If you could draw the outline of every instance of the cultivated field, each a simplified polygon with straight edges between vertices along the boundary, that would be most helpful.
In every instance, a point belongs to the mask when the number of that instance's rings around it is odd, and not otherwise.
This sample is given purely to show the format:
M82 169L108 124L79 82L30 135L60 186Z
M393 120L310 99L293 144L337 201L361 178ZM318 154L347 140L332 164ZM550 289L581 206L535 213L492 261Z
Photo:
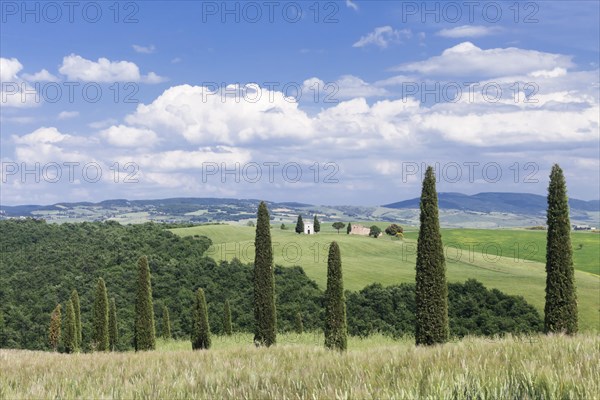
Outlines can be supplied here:
M545 295L545 232L518 230L491 230L455 229L442 231L442 238L446 247L447 275L450 282L461 282L474 277L489 288L496 288L508 294L522 296L543 314ZM322 232L317 235L296 235L291 224L287 230L281 230L275 222L272 232L275 263L286 266L300 265L323 289L326 281L326 261L328 244L333 240L338 241L341 250L344 273L345 289L358 290L371 283L378 282L387 285L414 281L416 252L416 231L407 231L405 240L392 240L385 235L377 239L345 234L345 230L338 235L329 223L322 223ZM600 267L600 235L592 233L573 233L574 260L579 309L580 330L600 332L600 277L597 273ZM255 228L236 225L205 225L196 227L176 229L172 231L180 235L204 235L210 237L214 244L206 254L218 260L230 260L236 256L243 262L253 262L254 256L253 248ZM577 251L578 243L583 243L583 248ZM388 224L380 223L379 227L384 228Z
M159 342L159 351L145 352L77 354L73 355L15 350L0 350L0 399L64 398L204 398L259 399L347 398L524 399L593 399L600 393L600 340L597 335L559 336L508 337L503 339L469 338L429 348L416 348L411 338L397 342L378 336L362 339L350 338L348 352L342 354L324 349L321 335L279 335L279 344L271 348L256 348L251 344L251 334L214 338L214 347L207 351L192 351L189 342Z

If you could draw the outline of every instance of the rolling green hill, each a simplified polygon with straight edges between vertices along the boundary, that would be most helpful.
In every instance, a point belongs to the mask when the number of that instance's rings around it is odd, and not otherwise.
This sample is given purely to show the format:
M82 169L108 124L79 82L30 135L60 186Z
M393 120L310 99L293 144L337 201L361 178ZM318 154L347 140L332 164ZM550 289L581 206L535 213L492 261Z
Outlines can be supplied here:
M48 349L48 325L51 312L58 302L64 304L73 289L77 289L80 297L83 333L83 350L91 350L92 310L97 278L104 277L110 298L115 298L120 339L117 349L122 350L131 348L133 331L136 262L140 255L147 255L152 276L152 288L158 332L162 332L162 306L168 307L171 318L171 332L175 338L189 338L191 330L191 312L195 289L202 287L206 294L211 331L216 334L222 333L223 321L222 316L224 300L229 300L234 331L252 332L254 325L252 307L253 301L252 266L235 261L218 263L205 255L212 242L205 236L180 237L166 230L167 226L160 224L121 225L117 223L47 224L41 220L0 220L0 348ZM449 309L450 331L453 336L540 332L542 324L538 311L523 300L484 287L471 279L468 283L449 285ZM398 337L413 333L415 306L414 283L395 286L370 285L359 292L349 292L347 299L349 334L362 336L377 332ZM274 272L278 332L286 332L292 329L297 313L301 314L304 327L308 332L322 330L322 289L298 267L286 268L277 265ZM202 226L222 241L235 232L245 234L246 243L252 243L254 232L248 227L238 231L232 226ZM288 241L286 257L298 258L293 252L295 243ZM242 247L231 243L222 250L227 251ZM306 239L326 238L330 234Z
M520 262L533 261L545 263L546 247L546 231L516 230L453 229L444 229L443 234L444 243L449 247L463 250L463 257L467 256L470 248L480 252L485 251L492 257L497 254ZM589 232L572 232L571 236L575 269L600 275L600 234ZM407 232L406 238L417 239L418 232ZM456 257L456 252L449 251L449 255Z
M450 282L463 282L470 278L477 279L489 288L496 288L508 294L523 296L527 301L543 313L545 280L545 236L543 232L516 230L442 230L442 238L446 244L447 275ZM292 229L282 230L275 223L272 230L275 262L283 266L300 265L309 277L313 279L323 288L326 281L326 261L328 244L334 240L338 241L342 255L345 289L358 290L371 283L377 282L388 285L414 281L416 250L416 232L406 232L405 241L393 240L385 236L378 239L345 234L345 230L339 234L328 224L322 224L322 232L317 235L296 235ZM574 233L572 246L576 249L581 241L584 245L582 250L574 250L581 330L600 331L600 277L590 272L598 271L597 235L590 233ZM242 262L253 262L254 227L223 225L208 225L174 229L173 232L181 236L205 235L214 242L206 254L218 260L230 260L237 256ZM519 257L514 257L510 246L518 243ZM524 246L531 242L537 245L537 253ZM486 244L473 247L474 242ZM387 223L379 223L379 227L385 227Z

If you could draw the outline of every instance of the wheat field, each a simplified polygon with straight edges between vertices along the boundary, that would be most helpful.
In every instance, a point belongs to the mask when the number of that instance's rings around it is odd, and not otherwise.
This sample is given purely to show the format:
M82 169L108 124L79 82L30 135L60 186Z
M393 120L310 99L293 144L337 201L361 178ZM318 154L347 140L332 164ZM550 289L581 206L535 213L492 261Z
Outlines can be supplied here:
M411 338L396 341L382 336L373 336L365 339L351 338L346 354L323 349L321 334L306 334L300 335L278 335L278 345L270 348L255 348L247 334L213 338L214 346L209 350L193 352L188 341L159 341L157 350L149 352L101 353L67 355L54 353L17 350L0 350L0 399L95 398L160 399L189 398L264 399L344 399L383 398L406 399L597 399L600 392L600 341L599 335L510 337L500 338L468 338L433 347L415 347Z

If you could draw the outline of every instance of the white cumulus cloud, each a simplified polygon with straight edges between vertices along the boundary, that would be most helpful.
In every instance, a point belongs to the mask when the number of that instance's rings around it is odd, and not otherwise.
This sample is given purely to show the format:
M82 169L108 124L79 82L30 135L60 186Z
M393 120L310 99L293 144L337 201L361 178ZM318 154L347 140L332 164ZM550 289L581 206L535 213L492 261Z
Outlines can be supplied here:
M43 69L33 74L22 74L23 78L29 81L40 82L58 82L59 78L52 74L48 71L45 69Z
M145 76L141 75L139 68L135 63L128 61L112 61L106 58L101 57L96 61L89 60L74 54L72 54L63 58L63 62L59 69L60 73L67 76L71 80L76 80L96 82L117 82L122 81L156 83L161 82L165 79L152 72Z
M497 77L518 74L525 74L540 70L552 70L556 68L568 68L572 66L571 56L521 49L512 47L504 48L481 49L470 42L464 42L444 51L441 55L432 57L426 60L403 64L393 69L404 72L413 72L425 75L452 77L456 76L475 77Z
M351 75L344 75L335 81L327 83L315 77L308 79L303 82L302 90L312 101L314 95L321 100L332 100L349 99L359 97L382 97L389 94L385 88L376 86L368 83L358 77Z
M180 135L191 143L201 144L220 143L226 145L243 142L273 138L304 138L313 134L310 120L304 111L299 110L297 102L287 98L281 93L252 85L244 87L231 86L224 90L212 91L208 88L199 86L179 85L168 89L149 105L140 104L134 114L127 116L126 121L130 124L155 130L170 132L174 135Z
M113 126L100 132L100 136L110 144L116 147L138 148L153 147L158 141L158 137L155 132L149 129L143 129L121 125Z
M4 107L13 107L18 108L35 107L41 104L42 100L37 90L26 82L23 78L17 74L24 68L17 58L6 58L0 57L0 105Z
M72 135L62 133L56 127L41 127L30 133L20 136L12 135L13 142L17 145L15 152L17 160L27 162L31 164L39 163L43 164L53 162L57 163L68 162L78 162L83 163L95 160L85 154L84 149L89 141L88 139Z
M18 80L17 74L23 69L23 65L19 61L18 59L14 58L0 58L0 82L13 82Z

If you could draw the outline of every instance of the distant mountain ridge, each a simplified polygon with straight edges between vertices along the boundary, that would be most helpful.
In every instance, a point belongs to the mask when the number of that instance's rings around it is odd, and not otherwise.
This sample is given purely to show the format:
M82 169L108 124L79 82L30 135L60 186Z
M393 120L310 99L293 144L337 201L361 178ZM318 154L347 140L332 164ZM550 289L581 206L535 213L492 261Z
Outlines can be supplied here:
M460 193L448 192L438 194L438 204L440 209L450 209L466 211L488 213L493 212L519 214L528 215L545 214L547 207L547 200L545 196L525 193L516 193L486 192L473 195L467 195ZM600 200L595 200L587 201L575 199L569 199L569 205L572 210L585 211L600 211ZM411 199L384 205L381 207L396 209L412 209L419 208L420 198Z
M50 205L32 205L0 206L0 219L34 217L57 223L113 220L123 224L148 222L186 224L215 223L228 223L249 224L255 220L259 199L249 199L192 197L142 200L112 199L95 202L63 202ZM446 227L460 227L489 228L544 225L546 216L546 196L522 193L487 193L472 195L457 193L439 193L440 223ZM350 221L386 221L415 226L419 225L419 197L382 206L314 205L291 201L274 202L266 201L271 212L271 219L278 224L295 224L299 214L308 219L317 214L321 222ZM600 200L586 201L571 199L571 223L593 226L600 226Z
M7 216L30 216L32 212L39 211L58 211L65 208L84 207L97 207L102 208L125 207L143 207L154 206L159 209L167 207L190 208L191 211L197 210L199 206L235 205L237 206L241 205L258 204L261 200L251 199L213 198L169 198L165 199L134 200L120 199L114 199L104 200L96 203L90 202L62 202L51 205L34 205L0 206L0 210L4 211Z

